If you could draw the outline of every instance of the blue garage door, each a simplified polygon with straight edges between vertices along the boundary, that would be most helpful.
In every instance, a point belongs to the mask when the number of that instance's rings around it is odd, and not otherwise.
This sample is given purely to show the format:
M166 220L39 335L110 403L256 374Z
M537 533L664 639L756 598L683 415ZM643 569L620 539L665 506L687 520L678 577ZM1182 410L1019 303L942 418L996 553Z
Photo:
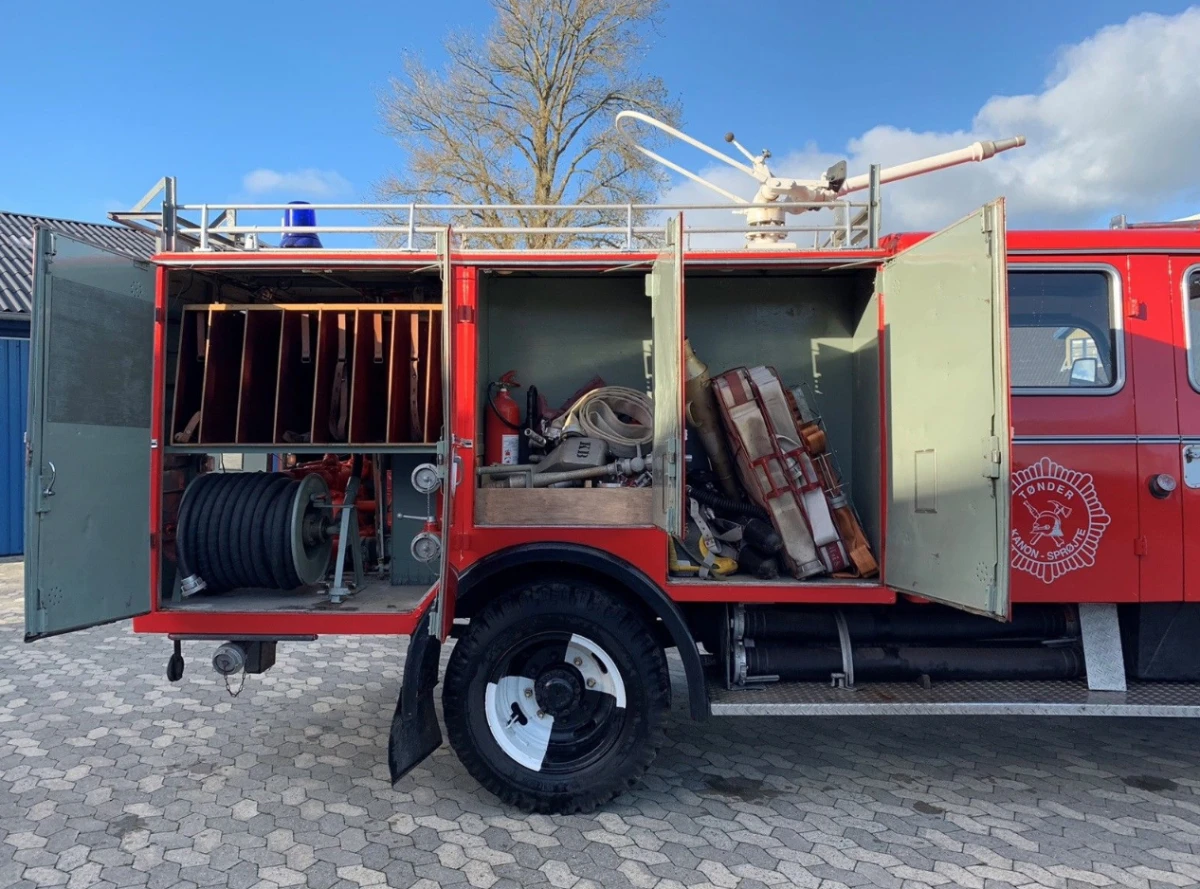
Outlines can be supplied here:
M22 554L23 548L24 453L23 438L27 416L29 340L0 338L0 556Z

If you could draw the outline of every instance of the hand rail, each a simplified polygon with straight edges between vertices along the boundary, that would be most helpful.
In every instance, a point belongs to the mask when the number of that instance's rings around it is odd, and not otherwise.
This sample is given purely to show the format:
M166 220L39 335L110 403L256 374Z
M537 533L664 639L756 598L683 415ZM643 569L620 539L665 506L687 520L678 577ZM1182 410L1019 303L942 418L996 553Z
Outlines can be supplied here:
M646 220L684 211L685 237L744 234L751 245L780 249L861 249L864 243L875 245L878 237L870 202L841 199L809 204L788 202L794 208L836 212L833 221L804 225L720 225L702 217L689 225L688 213L777 209L773 203L671 203L543 204L361 203L317 202L301 205L319 213L385 214L387 221L356 224L287 225L281 220L277 223L240 223L240 215L297 209L297 204L282 202L175 203L175 180L167 176L131 210L109 212L109 218L123 225L159 235L161 250L248 251L274 249L260 241L264 234L373 235L390 238L393 242L354 251L419 251L429 249L417 241L445 229L444 217L474 216L475 224L453 224L454 233L465 240L498 236L563 236L577 243L564 249L631 250L655 245L665 236L663 227ZM554 214L549 224L505 223L508 217L540 213ZM778 243L789 234L812 234L812 247ZM161 210L147 209L160 192L163 197Z

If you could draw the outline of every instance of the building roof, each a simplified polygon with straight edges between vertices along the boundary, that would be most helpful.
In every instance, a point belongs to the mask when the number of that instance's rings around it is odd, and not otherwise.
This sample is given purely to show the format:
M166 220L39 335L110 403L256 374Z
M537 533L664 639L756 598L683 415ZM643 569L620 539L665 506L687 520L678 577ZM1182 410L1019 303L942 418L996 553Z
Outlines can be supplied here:
M32 308L33 270L33 231L35 225L42 224L70 236L109 250L141 259L148 259L155 251L155 239L151 235L118 226L0 212L0 318L7 314L29 314Z

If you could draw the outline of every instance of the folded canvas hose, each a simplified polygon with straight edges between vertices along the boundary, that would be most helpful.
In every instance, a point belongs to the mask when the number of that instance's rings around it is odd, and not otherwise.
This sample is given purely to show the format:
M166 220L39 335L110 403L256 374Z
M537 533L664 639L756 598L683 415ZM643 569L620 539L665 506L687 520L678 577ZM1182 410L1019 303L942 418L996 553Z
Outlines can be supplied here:
M840 573L850 576L872 577L878 572L878 565L854 507L844 492L842 479L828 449L826 437L816 413L812 410L802 389L796 386L786 393L800 435L822 477L832 513L854 569Z
M649 398L639 391L623 387L609 386L592 390L577 400L561 421L562 434L578 434L603 440L607 443L611 454L621 457L629 457L647 454L653 441L653 410ZM623 421L619 415L625 415L636 422L630 423Z

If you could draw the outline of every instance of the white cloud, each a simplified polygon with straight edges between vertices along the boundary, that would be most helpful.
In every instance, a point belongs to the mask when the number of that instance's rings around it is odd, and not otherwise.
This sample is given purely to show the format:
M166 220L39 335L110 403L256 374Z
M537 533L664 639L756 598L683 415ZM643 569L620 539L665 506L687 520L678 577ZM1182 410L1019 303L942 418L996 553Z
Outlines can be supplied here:
M941 227L998 195L1007 197L1010 224L1023 227L1093 226L1120 212L1133 219L1160 218L1183 205L1189 213L1200 208L1200 8L1173 16L1141 14L1061 50L1042 91L1033 95L995 96L985 102L970 123L957 132L920 132L879 125L848 141L845 150L852 174L865 172L870 163L895 164L961 147L978 140L1025 134L1028 144L980 164L969 164L884 187L883 220L885 230L921 230ZM770 166L775 175L814 178L840 155L810 145L777 153ZM703 172L715 182L750 199L755 183L726 167ZM670 203L713 202L720 199L691 182L673 188L665 197ZM729 224L730 215L704 216L704 224ZM799 225L812 224L813 214L789 217Z
M332 198L346 195L352 190L351 183L336 171L326 171L313 168L283 172L261 167L243 176L243 188L252 196L277 195L299 200L318 198Z

